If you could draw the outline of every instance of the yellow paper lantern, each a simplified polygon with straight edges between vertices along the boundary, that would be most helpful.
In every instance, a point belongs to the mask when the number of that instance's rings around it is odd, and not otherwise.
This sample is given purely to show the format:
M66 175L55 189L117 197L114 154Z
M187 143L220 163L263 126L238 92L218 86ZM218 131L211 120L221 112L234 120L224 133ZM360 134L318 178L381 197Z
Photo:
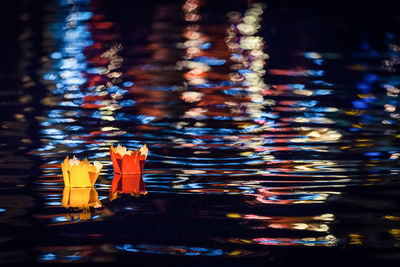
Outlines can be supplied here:
M75 156L71 159L67 156L63 163L61 163L61 167L63 175L64 183L66 187L93 187L100 173L102 168L102 164L100 162L94 161L93 166L86 158L80 162Z

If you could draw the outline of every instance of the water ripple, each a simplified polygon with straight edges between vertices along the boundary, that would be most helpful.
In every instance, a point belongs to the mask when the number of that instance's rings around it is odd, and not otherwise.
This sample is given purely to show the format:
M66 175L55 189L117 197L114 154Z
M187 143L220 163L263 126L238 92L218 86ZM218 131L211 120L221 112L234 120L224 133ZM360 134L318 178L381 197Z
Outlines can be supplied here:
M9 233L39 225L36 235L43 237L35 244L39 262L62 262L111 261L126 254L147 254L221 257L262 257L270 254L269 247L335 247L396 248L400 239L398 203L400 149L399 144L399 36L387 32L378 52L365 40L361 41L361 48L352 52L329 46L325 49L292 49L276 41L284 38L282 31L298 36L290 26L263 22L271 17L278 21L277 14L270 13L264 4L255 2L233 10L216 11L219 16L213 16L208 1L187 0L181 5L158 4L151 10L139 5L150 19L134 18L120 7L112 5L107 13L102 3L86 1L62 1L49 3L44 11L39 70L31 66L34 40L28 18L21 17L22 31L19 36L27 45L21 45L20 72L13 79L22 93L9 89L1 93L4 116L1 122L2 138L0 188L4 193L0 198L0 221ZM110 195L113 172L108 150L116 142L135 150L145 142L150 150L143 177L148 195L121 194L115 198ZM67 155L99 161L104 166L94 189L75 192L65 190L60 165ZM304 34L305 42L329 37ZM14 242L14 237L0 235L0 243Z

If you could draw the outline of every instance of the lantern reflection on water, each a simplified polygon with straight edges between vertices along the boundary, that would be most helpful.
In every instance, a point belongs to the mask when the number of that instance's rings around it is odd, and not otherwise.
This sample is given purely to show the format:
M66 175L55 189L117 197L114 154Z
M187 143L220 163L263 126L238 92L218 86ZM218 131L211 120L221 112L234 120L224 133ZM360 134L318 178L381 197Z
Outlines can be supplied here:
M141 195L142 194L147 194L147 191L145 189L145 184L144 182L141 174L131 175L126 175L114 174L110 191L110 199L113 200L121 193L126 194L130 194L137 197Z
M75 188L65 187L63 191L62 206L66 208L70 208L89 209L90 207L97 208L101 207L102 205L100 201L99 200L97 191L93 188Z

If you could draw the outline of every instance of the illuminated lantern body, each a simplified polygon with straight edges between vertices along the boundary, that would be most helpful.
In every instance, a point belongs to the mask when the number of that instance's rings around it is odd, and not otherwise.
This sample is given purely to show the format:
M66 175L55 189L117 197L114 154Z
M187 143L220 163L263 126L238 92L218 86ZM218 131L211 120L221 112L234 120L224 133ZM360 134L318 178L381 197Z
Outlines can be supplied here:
M139 174L135 175L126 175L114 174L110 191L113 200L119 193L130 194L136 196L138 196L142 194L147 194L147 193L145 189L145 184L143 180L142 175Z
M142 174L144 165L148 154L148 149L146 145L143 146L139 149L135 151L128 150L124 147L118 145L115 149L113 145L110 148L110 156L113 164L114 172L118 174Z
M96 161L95 161L93 165L86 159L82 161L77 160L74 156L72 160L67 156L63 163L61 163L61 167L63 174L64 183L66 187L93 187L99 175L102 168L102 164Z
M62 206L66 208L70 208L89 209L90 207L97 208L101 207L102 205L100 201L99 200L97 191L93 188L77 188L65 187L63 191Z

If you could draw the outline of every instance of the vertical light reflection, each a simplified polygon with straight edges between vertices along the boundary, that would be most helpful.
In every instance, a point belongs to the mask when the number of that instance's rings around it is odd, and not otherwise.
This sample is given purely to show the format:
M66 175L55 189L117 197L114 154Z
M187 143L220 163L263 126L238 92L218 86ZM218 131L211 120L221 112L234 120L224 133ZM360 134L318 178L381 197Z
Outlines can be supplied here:
M201 1L199 0L187 0L184 4L182 8L184 12L184 20L189 23L183 28L183 36L186 40L183 44L185 51L185 60L178 62L178 65L188 70L183 76L186 79L188 87L193 87L207 83L206 74L210 69L210 66L203 60L195 60L204 55L203 49L204 45L207 41L207 37L201 31L201 26L197 23L201 18L201 17L198 11ZM188 103L195 103L200 102L203 98L204 94L201 92L193 90L186 90L181 95L181 99ZM207 110L200 107L195 107L186 111L183 117L186 118L191 118L202 117Z
M304 150L318 151L322 148L291 145L289 143L326 142L336 141L341 138L341 134L331 128L307 127L296 127L295 123L311 123L314 119L326 123L330 122L328 118L322 118L301 116L289 118L284 117L286 111L301 113L313 108L318 102L298 100L294 101L278 101L266 97L275 95L276 86L272 87L264 82L265 68L269 55L264 52L265 46L265 41L259 33L265 5L260 3L252 3L244 14L234 11L228 13L228 17L231 24L227 31L226 43L231 55L230 60L232 61L230 79L234 86L225 93L237 96L244 96L248 99L235 100L225 103L231 107L232 114L241 114L245 122L240 125L242 133L237 140L232 140L233 144L238 144L247 151L240 154L245 157L262 159L251 161L255 165L267 166L266 170L260 172L262 177L271 179L250 180L242 184L254 189L245 194L254 198L247 202L255 206L262 205L285 205L323 203L330 197L341 194L333 190L323 190L317 187L301 185L301 177L306 177L307 173L320 172L326 165L330 172L337 171L345 172L347 170L337 167L338 163L328 160L315 161L284 159L275 156L276 152ZM314 231L326 234L320 237L294 238L272 238L266 237L254 238L245 242L266 245L287 245L330 246L336 244L337 238L330 233L329 223L334 220L335 216L331 213L325 223L316 223L314 218L308 218L293 216L278 218L268 218L269 223L266 228L283 229L289 229L301 231ZM247 214L234 216L244 220L251 220L263 216ZM294 93L300 87L288 85L285 89L292 89ZM274 186L282 182L290 184L286 187ZM292 175L298 179L287 181L283 181ZM280 94L287 97L287 91ZM332 188L336 185L326 185ZM316 175L311 177L318 179ZM235 238L232 242L238 242ZM280 175L282 179L277 180Z
M230 59L232 63L230 67L233 72L229 74L233 87L224 93L236 95L237 100L225 102L231 109L231 114L238 114L244 116L245 122L239 125L243 134L248 134L257 133L263 131L277 131L279 126L285 126L275 121L280 114L266 112L266 107L275 105L275 100L265 98L263 93L271 87L264 82L265 68L269 55L263 51L266 45L264 39L259 34L261 24L262 16L266 7L263 3L249 4L248 8L243 14L236 11L232 11L227 14L230 24L227 30L226 44L231 54ZM237 140L233 140L234 144L251 150L240 154L246 157L261 156L262 160L266 162L276 159L268 150L264 150L263 147L267 140L264 136L252 137L243 139L243 136Z
M276 101L274 95L291 96L299 91L307 91L306 97L315 94L324 94L323 90L304 90L305 84L268 85L264 82L265 68L269 55L264 52L265 43L262 37L258 36L260 28L260 23L265 5L257 3L250 5L248 10L243 14L234 11L227 13L231 24L227 32L226 43L231 52L231 59L233 63L230 68L236 72L231 73L231 80L236 87L226 91L228 94L249 96L247 101L240 101L227 102L234 114L243 114L247 116L247 121L239 126L245 134L265 132L272 133L262 135L258 138L251 138L245 141L237 140L241 145L252 149L255 153L249 152L242 153L243 156L261 155L265 161L272 163L275 156L270 152L279 151L294 151L299 150L322 151L328 152L327 146L308 145L307 143L322 143L337 142L343 136L336 130L331 128L314 126L312 124L331 124L335 122L325 115L329 112L336 112L338 108L326 107L317 107L318 101L303 99ZM313 59L322 57L320 53L304 53L304 57ZM297 76L288 71L278 75ZM269 145L275 143L289 143L275 146ZM296 113L286 118L288 112ZM295 126L299 124L309 124L309 126ZM289 145L291 143L300 143L300 145Z
M119 54L124 48L112 32L115 23L105 21L102 15L87 10L91 1L73 1L69 2L59 1L58 6L50 5L49 8L52 12L45 18L51 22L45 32L45 49L49 54L49 58L44 58L46 71L43 76L49 91L42 103L49 108L45 117L40 117L43 135L46 139L42 139L44 146L38 151L49 153L57 147L58 153L71 152L70 148L75 147L82 142L98 148L98 142L90 141L95 136L112 131L114 136L126 133L115 127L103 127L102 125L116 120L117 113L122 107L134 105L134 101L123 97L128 92L122 86L130 86L133 82L125 81L121 70L123 59ZM90 124L90 129L83 125ZM111 144L107 141L105 147ZM125 116L122 112L119 116Z
M400 79L392 74L400 69L400 49L398 37L390 33L386 33L386 38L384 42L386 46L386 53L381 55L382 59L377 66L372 66L365 62L355 65L349 65L348 68L353 71L363 71L361 80L356 83L357 93L355 98L351 103L351 109L346 111L352 123L349 127L349 132L354 133L354 140L348 145L340 147L344 151L358 153L362 164L361 168L368 173L368 177L363 184L369 186L382 182L383 180L377 176L384 173L397 176L400 171L395 164L399 157L399 150L392 145L399 137L398 132L398 125L400 117L399 108ZM366 40L362 42L361 52L353 53L354 57L359 58L365 61L378 55L378 52L372 49L372 45ZM382 168L382 162L387 162L387 166Z
M133 100L125 98L126 88L134 84L125 79L122 69L123 61L121 54L123 47L115 33L115 22L105 21L104 15L93 13L90 1L61 1L49 3L45 19L48 23L43 36L44 41L43 46L48 56L43 58L44 71L42 77L48 91L42 102L44 106L43 116L38 116L41 126L41 138L42 146L35 152L46 162L42 166L42 174L36 182L40 187L43 197L44 205L49 208L64 206L67 210L66 215L57 214L58 210L51 210L54 214L37 216L43 219L51 218L50 224L61 224L90 219L95 219L104 215L101 210L95 208L101 207L100 200L105 196L98 196L97 190L86 191L73 190L64 191L64 195L53 192L61 190L63 184L59 166L62 158L69 154L80 155L106 163L108 146L114 143L113 136L127 134L116 126L109 124L123 116L127 120L133 119L121 111L125 107L130 107L135 104ZM107 181L104 175L100 175L97 186L101 188Z
M50 24L45 36L48 40L48 46L56 45L57 50L51 53L48 65L51 70L44 74L43 78L52 82L55 86L53 93L62 95L66 98L72 101L64 104L75 106L79 104L79 100L84 96L79 87L86 83L85 74L87 67L86 57L83 52L85 48L92 45L93 43L87 24L83 23L93 17L93 13L87 10L87 3L82 1L76 1L71 7L66 3L60 1L59 11L53 15L57 17L56 22ZM52 43L49 42L52 39Z
M89 1L59 1L48 5L49 12L45 18L49 23L44 32L44 50L48 53L48 57L44 59L44 67L47 71L43 75L43 79L49 91L42 102L48 108L43 116L39 118L42 128L42 140L43 145L39 150L39 155L44 156L59 153L71 153L72 148L83 142L75 133L84 129L78 119L88 117L92 114L83 112L77 108L83 105L86 94L84 85L87 83L87 72L88 66L87 59L84 53L84 49L90 46L94 43L86 21L93 17L93 13L88 11L88 7Z
M179 117L181 120L174 125L179 131L184 133L189 136L195 136L202 137L194 139L192 137L185 142L176 138L174 141L178 146L199 148L200 147L210 147L209 142L212 142L215 137L216 133L207 134L210 129L207 124L213 120L217 120L223 117L229 118L229 111L224 107L225 98L219 95L221 88L229 85L225 75L218 70L226 63L227 54L224 45L221 33L224 29L223 25L209 25L201 21L202 17L199 12L199 8L206 3L203 1L193 0L189 0L184 3L182 7L185 24L182 30L182 35L184 39L180 47L184 49L184 55L182 59L177 62L177 68L185 71L182 76L184 80L183 85L183 90L180 94L180 98L184 103L185 110L183 115ZM200 153L210 153L206 149ZM193 124L189 119L194 120Z
M248 96L250 101L240 103L244 107L240 107L237 103L226 103L232 106L233 112L239 112L244 109L246 114L254 121L262 125L267 124L263 111L264 107L275 104L273 100L264 99L262 92L270 87L264 81L265 69L266 61L270 56L264 52L265 44L264 40L258 33L261 26L260 22L265 9L265 5L261 3L255 3L250 5L244 15L238 12L229 12L228 15L231 24L227 31L226 43L228 48L231 52L231 60L233 63L230 68L235 71L230 76L230 80Z

